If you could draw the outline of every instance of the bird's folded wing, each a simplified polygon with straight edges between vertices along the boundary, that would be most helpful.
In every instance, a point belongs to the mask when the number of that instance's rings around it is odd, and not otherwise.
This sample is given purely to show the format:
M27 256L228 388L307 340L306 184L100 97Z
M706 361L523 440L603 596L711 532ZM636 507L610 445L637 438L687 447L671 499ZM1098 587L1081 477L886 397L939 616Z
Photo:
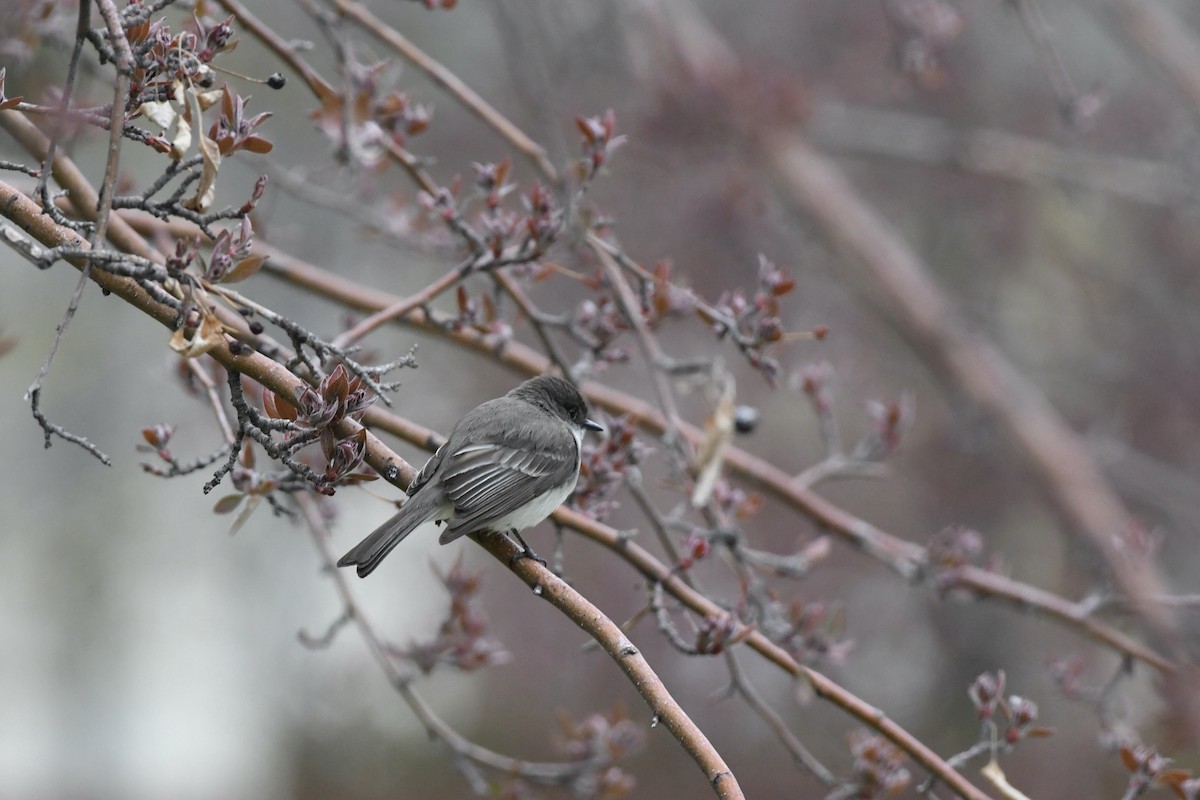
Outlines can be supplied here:
M573 475L579 455L574 447L555 448L534 452L499 443L484 443L465 447L450 456L442 482L447 496L454 505L456 515L450 520L451 532L464 533L482 529L488 524L522 507L537 497L565 483Z
M433 476L436 472L446 454L447 446L450 442L444 442L430 458L426 462L420 471L408 486L406 493L410 497L416 494Z

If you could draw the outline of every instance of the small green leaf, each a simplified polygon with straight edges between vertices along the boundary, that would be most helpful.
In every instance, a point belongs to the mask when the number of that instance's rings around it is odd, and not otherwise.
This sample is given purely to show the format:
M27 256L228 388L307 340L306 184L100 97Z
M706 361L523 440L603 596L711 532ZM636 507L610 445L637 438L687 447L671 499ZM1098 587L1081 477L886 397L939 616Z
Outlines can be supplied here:
M235 510L245 497L243 493L236 493L221 498L214 506L214 513L221 514L228 514Z

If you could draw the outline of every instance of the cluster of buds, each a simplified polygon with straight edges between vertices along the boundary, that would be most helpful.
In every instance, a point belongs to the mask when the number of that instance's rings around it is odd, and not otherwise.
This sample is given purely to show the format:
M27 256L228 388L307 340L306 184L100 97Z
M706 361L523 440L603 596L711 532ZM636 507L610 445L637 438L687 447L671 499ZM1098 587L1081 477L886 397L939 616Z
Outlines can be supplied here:
M1008 719L1008 725L1004 733L1005 741L1010 744L1014 744L1022 739L1049 736L1051 733L1050 729L1034 724L1038 721L1038 706L1034 701L1015 695L1008 697L1007 703L1001 706Z
M456 291L457 315L446 324L453 330L458 331L468 327L484 334L498 334L506 339L512 334L508 322L498 315L496 306L490 294L485 292L474 296L461 284Z
M526 263L540 257L562 232L564 217L551 191L535 182L528 192L521 195L522 213L503 207L504 198L515 190L516 185L507 181L511 168L511 161L507 158L498 163L474 164L476 189L483 206L476 223L483 245L492 258L515 263Z
M765 351L768 346L783 341L786 336L780 316L779 298L791 291L796 286L787 273L765 257L759 256L758 284L751 298L740 288L724 294L711 307L697 306L696 310L701 319L710 326L719 339L731 338L750 362L773 386L781 367L778 361L766 355ZM822 339L826 332L822 329L811 335Z
M930 538L927 548L931 565L939 569L953 569L978 563L985 551L983 537L979 532L964 526L948 526Z
M265 261L265 257L253 253L253 229L248 216L242 218L236 235L227 228L221 230L213 244L207 267L204 271L204 277L211 282L236 282L246 279L255 273Z
M725 516L740 519L747 519L758 513L763 503L763 498L761 494L748 492L732 484L722 476L714 482L710 499Z
M258 154L264 154L273 150L273 144L254 132L273 115L270 111L247 117L245 109L248 99L233 93L227 83L221 90L220 114L209 130L209 138L217 144L220 154L225 157L239 150L244 150Z
M339 439L328 427L321 430L320 443L325 460L324 470L321 476L322 484L331 486L350 480L356 482L368 477L355 473L367 453L367 430L363 427L350 436Z
M1131 774L1124 797L1138 797L1155 785L1169 787L1180 800L1200 800L1200 778L1194 777L1191 771L1184 769L1170 769L1171 760L1163 756L1152 745L1122 746L1119 751L1123 767Z
M421 191L417 201L425 213L441 222L462 239L480 267L529 264L541 257L563 231L564 215L550 190L535 182L528 191L520 195L521 211L514 210L506 204L506 198L515 192L516 185L508 181L512 162L507 158L499 162L473 163L475 192L464 200L462 176L455 176L448 186L441 186L432 191ZM482 207L477 215L467 213L474 205Z
M1034 701L1013 694L1005 700L1003 695L1006 685L1006 675L1002 669L994 673L981 673L968 688L968 694L980 719L986 721L998 719L996 713L998 709L1007 722L1003 735L1004 742L1011 746L1023 739L1050 736L1050 729L1037 725L1039 709Z
M836 664L843 662L853 647L852 640L839 638L838 633L841 627L841 619L828 604L819 601L805 602L799 598L786 606L778 600L772 599L764 606L762 621L759 626L772 641L782 647L798 662L806 664L825 662Z
M436 217L444 223L452 225L458 224L461 219L458 206L461 189L461 176L456 176L449 186L440 186L432 193L423 191L418 194L418 203L422 210Z
M971 592L959 586L961 570L967 567L976 566L993 572L998 566L994 558L987 556L983 534L964 526L948 526L930 538L927 547L929 568L932 574L933 584L939 594L967 600Z
M615 343L629 328L628 322L615 299L610 294L598 294L580 302L576 309L572 323L575 330L585 338L591 351L591 356L596 366L624 363L630 359L631 355L629 348Z
M672 264L666 260L658 260L652 270L653 279L643 281L641 303L643 316L651 329L657 328L665 319L687 313L695 309L697 304L693 296L679 287L671 280Z
M727 612L723 614L706 616L699 623L693 647L694 653L702 655L719 655L729 648L743 641L755 631L755 625L745 624L733 614Z
M413 101L409 95L403 92L393 90L376 97L370 105L370 117L389 135L398 143L403 144L407 138L424 133L429 127L432 116L431 110L428 106ZM377 82L373 80L375 72L369 72L371 79L364 82L366 89L377 94L378 90Z
M631 469L636 468L650 451L650 447L636 437L636 427L632 417L624 416L608 422L604 433L599 437L589 437L583 442L579 477L573 497L573 505L582 512L599 521L603 521L618 504L613 497L625 480Z
M507 178L511 170L511 159L506 158L499 162L480 163L476 162L472 166L476 174L475 184L482 198L485 207L490 211L500 208L504 198L516 188L515 184L508 182Z
M1006 684L1006 674L1003 669L993 673L986 672L979 675L968 689L968 694L975 708L980 719L985 720L993 719L996 711L1003 703L1003 694Z
M204 261L199 255L201 244L201 238L198 234L192 237L180 237L175 240L175 248L173 253L168 253L165 259L164 265L169 275L178 279L181 273L187 270L189 266L200 258L200 264Z
M163 423L149 427L145 428L141 431L145 444L139 444L135 447L139 452L152 453L162 460L169 463L175 459L169 448L169 443L174 433L173 426ZM143 469L152 473L156 468L148 464L142 464Z
M507 178L511 168L511 161L507 158L497 163L473 163L476 176L475 185L484 207L478 218L478 227L484 246L493 259L503 258L507 244L523 229L519 215L503 206L504 198L516 188L515 184L508 182Z
M906 788L912 779L904 765L904 753L879 734L860 729L850 733L849 748L853 757L853 777L851 781L852 794L845 795L864 800L895 795Z
M326 462L321 480L324 485L333 485L352 477L366 453L366 430L361 428L350 436L339 438L331 429L342 420L348 418L358 421L377 398L363 386L362 378L350 374L342 364L338 364L321 382L316 389L306 384L297 387L294 404L284 400L269 389L263 390L263 406L269 417L294 423L301 430L318 431L322 449Z
M237 533L264 499L279 513L280 505L274 494L281 487L281 481L277 478L258 471L255 466L254 448L247 444L241 448L238 460L238 464L230 473L231 483L236 492L221 498L214 504L213 513L226 515L240 509L239 513L230 525L230 533Z
M560 744L568 759L585 766L571 781L575 797L617 798L628 795L635 786L634 778L616 765L644 747L645 736L641 728L627 716L623 709L618 708L607 714L593 714L578 723L563 714L558 715L561 737Z
M460 557L447 573L438 576L450 596L450 604L447 616L441 624L435 637L429 641L412 643L403 648L392 648L393 654L411 662L424 674L428 674L440 665L449 665L466 673L506 661L508 656L499 642L489 636L489 624L486 616L478 607L477 595L481 586L480 573L466 570Z
M867 412L873 423L873 433L864 440L856 450L855 457L865 461L881 461L897 449L904 434L911 428L915 418L915 402L910 394L904 394L899 400L885 401L871 400L867 402Z
M237 44L233 39L232 16L220 21L206 20L193 16L189 30L173 33L163 18L152 22L140 15L132 15L126 27L126 36L134 57L134 63L128 107L133 109L148 101L162 101L172 97L176 83L206 87L211 85L213 73L209 65L216 56Z
M339 154L370 166L378 162L383 156L389 143L403 146L408 138L425 132L430 126L431 112L428 107L413 101L406 93L386 88L383 80L389 66L387 61L368 66L351 61L345 68L348 86L343 92L322 91L320 106L310 114L318 129L333 142Z
M564 213L557 203L553 192L535 181L529 191L522 196L522 204L526 214L523 218L524 231L520 251L529 253L531 257L540 256L561 234L564 224Z
M376 398L365 389L360 378L350 374L342 364L338 364L320 383L316 389L306 384L299 385L295 391L295 404L284 401L269 390L264 390L263 402L268 415L274 418L289 420L307 428L319 430L334 425L347 417L357 421L374 402Z
M578 178L581 183L585 183L595 177L610 162L615 151L626 142L626 136L615 134L616 119L613 110L609 109L600 117L576 117L576 124L582 136L583 159L578 164Z
M1134 747L1123 747L1119 752L1122 763L1126 770L1130 773L1129 786L1130 791L1125 794L1130 797L1136 797L1150 787L1166 770L1171 760L1163 756L1152 746L1139 745Z
M712 545L711 537L699 529L692 529L684 540L679 562L676 566L677 570L684 571L688 570L696 563L705 559L711 553Z
M1075 654L1051 661L1047 668L1050 677L1064 697L1073 701L1079 701L1095 693L1084 681L1086 662L1080 655Z
M940 62L939 52L957 39L966 27L961 13L949 0L889 0L883 6L897 38L896 49L900 70L921 87L928 90L940 89L948 82L948 76Z
M136 116L142 116L162 129L162 135L146 135L142 141L159 152L170 156L175 163L146 196L132 198L136 205L164 219L182 208L202 213L211 209L222 158L240 150L261 154L271 152L274 145L257 131L273 114L266 112L250 116L246 111L247 99L237 94L227 85L213 89L215 70L209 65L218 54L234 49L232 18L216 21L193 16L189 30L174 34L162 19L151 22L139 3L126 7L124 17L129 41L135 60L127 108ZM167 202L150 203L150 195L162 189L170 178L180 173L188 176ZM245 216L253 209L263 190L262 178L253 197L236 212L223 212L220 216ZM190 159L180 171L177 166L194 147L203 169L198 173L192 172ZM216 119L205 129L203 114L217 105ZM275 88L283 87L283 77L275 74L266 83ZM195 180L195 194L181 201L183 191ZM208 236L213 233L201 223Z
M806 365L795 372L791 380L792 387L802 392L809 400L815 413L819 416L831 414L832 410L833 393L831 387L834 375L834 367L827 361L821 361Z

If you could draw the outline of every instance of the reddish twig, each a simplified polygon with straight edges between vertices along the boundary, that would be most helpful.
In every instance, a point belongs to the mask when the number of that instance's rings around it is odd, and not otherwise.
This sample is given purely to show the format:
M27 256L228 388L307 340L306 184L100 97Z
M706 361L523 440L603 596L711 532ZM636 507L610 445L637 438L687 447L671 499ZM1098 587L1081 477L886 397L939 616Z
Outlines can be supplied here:
M337 337L332 344L343 348L355 344L373 331L389 322L402 318L414 310L423 307L441 294L459 283L462 279L461 270L450 270L421 290L406 298L373 313Z

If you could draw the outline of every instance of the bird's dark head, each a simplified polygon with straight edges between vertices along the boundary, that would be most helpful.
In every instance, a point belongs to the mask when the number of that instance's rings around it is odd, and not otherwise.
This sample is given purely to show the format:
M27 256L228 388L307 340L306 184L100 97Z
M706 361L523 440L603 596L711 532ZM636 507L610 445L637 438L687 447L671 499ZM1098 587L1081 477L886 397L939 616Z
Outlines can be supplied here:
M509 393L510 396L524 400L547 410L582 428L597 431L604 431L602 426L588 418L589 414L587 403L576 387L568 381L555 375L540 375L524 382Z

